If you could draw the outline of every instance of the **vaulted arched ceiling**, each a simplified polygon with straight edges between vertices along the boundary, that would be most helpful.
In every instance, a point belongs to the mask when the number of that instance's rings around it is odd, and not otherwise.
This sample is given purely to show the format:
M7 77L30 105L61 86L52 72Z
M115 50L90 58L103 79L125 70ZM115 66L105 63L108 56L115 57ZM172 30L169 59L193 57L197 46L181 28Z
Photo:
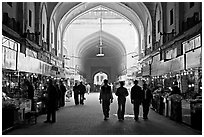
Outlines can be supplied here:
M80 70L83 72L88 72L88 69L91 69L89 68L94 66L98 66L102 67L104 65L109 64L114 71L115 69L116 74L120 74L122 71L124 64L126 64L126 51L124 46L122 42L118 39L112 35L109 34L105 32L102 32L103 46L103 52L105 55L105 57L96 57L96 54L99 53L99 47L98 49L99 43L99 39L98 37L100 32L96 32L88 36L82 40L78 46L78 55L81 59L79 64L81 64ZM100 63L103 61L107 62L105 63L107 64Z
M57 29L59 28L61 29L63 34L66 29L71 22L78 17L83 14L87 11L97 6L101 6L101 5L114 11L121 15L125 18L132 22L138 32L139 42L139 53L141 49L141 47L144 43L144 36L146 20L149 18L151 23L151 19L150 14L148 10L144 4L140 2L121 3L111 2L98 2L80 3L68 2L64 2L62 3L58 3L55 7L51 16L52 17L50 18L55 20L55 33L57 33ZM55 35L55 39L58 38ZM55 44L56 44L56 40L55 40ZM62 35L61 35L62 37L64 36Z
M61 36L61 38L59 41L62 43L63 36L66 30L72 22L80 16L84 14L88 11L98 6L102 6L106 8L115 12L131 22L135 28L138 34L138 47L139 55L141 52L141 48L145 44L144 35L146 27L146 23L148 19L149 20L151 25L152 22L150 14L147 8L144 3L138 2L129 2L125 3L115 2L104 2L106 3L100 2L91 2L87 3L71 2L55 3L56 6L53 9L53 11L49 19L54 21L54 32L50 30L55 34L54 39L55 44L57 44L57 35ZM123 57L126 53L125 46L118 40L114 36L110 36L110 35L103 32L102 38L104 39L104 43L105 47L103 49L107 56L112 54L116 55L121 56L121 57L115 60L108 59L110 64L110 60L118 63L115 63L117 64L111 63L115 66L112 67L117 71L114 72L118 72L114 75L118 75L123 67L122 62L126 61ZM87 67L83 64L86 64L88 60L92 59L92 63L95 63L95 65L102 60L99 61L98 58L94 58L98 48L94 48L97 46L98 39L93 36L88 36L87 39L89 40L83 40L78 46L77 51L72 51L75 53L79 56L82 56L84 60L81 60L80 64L81 64L83 72L85 72L85 68ZM103 61L107 63L108 58L104 58ZM150 28L150 31L152 31L152 28ZM52 28L51 25L50 23L50 28Z
M79 44L76 49L77 49L77 51L78 55L76 56L83 56L83 55L88 53L92 51L88 51L92 48L97 49L96 47L99 46L99 36L100 34L98 33L101 33L101 36L103 40L103 44L107 46L108 45L112 46L114 49L118 49L117 50L121 55L125 55L126 53L125 47L121 41L119 41L121 40L112 35L103 31L102 32L98 31L99 32L96 32L88 36L82 40Z

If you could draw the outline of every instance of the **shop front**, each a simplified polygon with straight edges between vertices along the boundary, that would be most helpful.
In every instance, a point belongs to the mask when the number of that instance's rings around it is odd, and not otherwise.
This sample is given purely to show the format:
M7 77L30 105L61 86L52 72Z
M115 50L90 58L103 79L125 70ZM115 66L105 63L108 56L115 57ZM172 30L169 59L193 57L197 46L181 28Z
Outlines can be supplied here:
M21 53L19 53L18 64L19 79L19 83L20 87L22 87L24 86L24 82L25 80L29 80L34 88L34 96L35 106L35 110L38 114L45 113L45 96L47 88L47 82L51 75L51 65L36 58L34 58L25 54ZM25 91L22 91L22 93L25 93Z
M163 98L164 104L164 112L163 114L169 117L174 120L178 121L182 121L182 122L192 126L193 128L201 129L202 125L201 118L202 120L202 61L201 34L198 34L186 40L181 42L183 49L183 54L178 57L165 61L160 61L160 57L159 54L153 57L153 61L151 71L152 81L154 82L154 86L161 86L162 88L160 96L164 97ZM177 95L173 96L168 96L171 92L174 82L177 82L179 87L181 91L181 96ZM156 103L156 107L161 104L161 100L154 102L160 102L160 103ZM156 90L154 95L158 95L159 90ZM158 89L158 87L154 88Z
M184 69L184 56L179 56L181 57L174 58L168 61L160 61L160 57L161 56L157 55L152 59L154 59L152 65L152 73L151 71L152 76L152 80L154 85L154 89L155 89L153 93L154 100L153 100L155 109L157 112L166 116L168 116L173 119L178 121L182 119L180 118L174 118L179 115L181 116L181 113L179 113L179 110L177 110L180 105L180 101L173 97L169 96L171 92L174 82L178 82L178 85L180 89L181 87L181 76L180 72ZM175 108L172 108L172 104L174 104L173 106L179 106ZM174 112L177 113L179 114L174 114ZM176 104L174 103L178 104L179 105L174 105Z
M16 70L17 66L17 61L16 63L18 52L20 47L20 43L10 38L3 36L2 37L2 130L4 131L14 126L15 124L16 123L20 121L20 118L18 117L19 109L18 101L15 99L18 95L19 94L18 81L18 74ZM13 96L14 93L16 93L16 96Z
M7 41L3 41L2 52L2 85L3 99L2 103L3 119L3 130L6 130L14 126L18 123L21 123L25 121L25 114L31 112L31 101L28 97L27 87L25 83L24 84L25 80L29 80L32 85L34 88L34 98L35 110L38 114L42 108L42 96L44 91L45 93L47 80L49 78L50 74L51 65L49 64L32 57L28 54L24 54L19 52L19 49L17 52L17 50L20 46L20 44L11 40L9 44L8 43L8 39ZM11 49L11 44L15 48ZM7 46L9 45L10 47Z
M185 69L182 74L183 93L182 108L182 113L183 113L182 117L182 121L187 124L190 125L195 128L201 130L202 128L202 120L201 122L202 116L202 56L201 39L201 35L199 34L183 42L183 48L185 55L186 68Z

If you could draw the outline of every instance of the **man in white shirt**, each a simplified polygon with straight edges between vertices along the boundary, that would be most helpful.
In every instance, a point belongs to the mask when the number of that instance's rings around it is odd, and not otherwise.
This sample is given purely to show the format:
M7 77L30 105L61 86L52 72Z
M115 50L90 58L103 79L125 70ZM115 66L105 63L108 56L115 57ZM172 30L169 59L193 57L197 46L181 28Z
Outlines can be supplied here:
M91 87L90 87L89 83L87 83L86 88L87 93L89 94L90 92Z

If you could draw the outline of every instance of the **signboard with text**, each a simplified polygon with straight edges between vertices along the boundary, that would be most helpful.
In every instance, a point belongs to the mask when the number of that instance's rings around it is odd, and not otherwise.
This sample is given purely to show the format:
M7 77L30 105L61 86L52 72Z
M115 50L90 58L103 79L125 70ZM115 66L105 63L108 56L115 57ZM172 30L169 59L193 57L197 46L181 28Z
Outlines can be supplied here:
M7 69L16 70L16 56L17 52L13 50L6 47L2 46L2 68Z
M21 71L35 73L41 74L40 65L40 61L38 59L30 57L31 56L25 56L25 54L21 53L19 53L18 60L18 70Z

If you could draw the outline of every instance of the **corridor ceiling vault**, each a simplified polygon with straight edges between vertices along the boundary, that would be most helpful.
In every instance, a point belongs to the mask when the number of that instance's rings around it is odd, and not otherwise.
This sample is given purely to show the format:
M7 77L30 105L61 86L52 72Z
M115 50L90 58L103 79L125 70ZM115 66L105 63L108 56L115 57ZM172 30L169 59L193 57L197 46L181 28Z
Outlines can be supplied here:
M103 51L106 56L102 58L96 57L96 53L99 52L99 48L97 48L99 33L101 32L97 31L92 34L88 34L86 37L79 41L78 45L74 48L72 56L80 57L75 59L75 65L79 66L80 73L84 75L90 82L93 77L93 73L100 70L108 74L113 82L117 76L121 75L124 69L127 69L127 63L128 59L127 58L127 54L131 52L135 52L139 55L145 44L145 32L147 32L147 22L152 23L151 17L148 9L143 2L138 2L123 3L117 2L90 2L86 3L72 2L61 2L59 3L49 3L49 10L52 11L50 21L51 19L50 26L50 32L52 33L54 40L54 45L64 46L68 47L70 44L63 45L63 42L66 34L65 34L71 24L72 23L79 18L95 8L102 7L108 11L114 12L122 18L130 22L132 25L136 33L136 42L135 47L131 50L128 49L126 44L118 37L103 30L101 36L103 40ZM150 35L152 30L151 25L149 25Z

